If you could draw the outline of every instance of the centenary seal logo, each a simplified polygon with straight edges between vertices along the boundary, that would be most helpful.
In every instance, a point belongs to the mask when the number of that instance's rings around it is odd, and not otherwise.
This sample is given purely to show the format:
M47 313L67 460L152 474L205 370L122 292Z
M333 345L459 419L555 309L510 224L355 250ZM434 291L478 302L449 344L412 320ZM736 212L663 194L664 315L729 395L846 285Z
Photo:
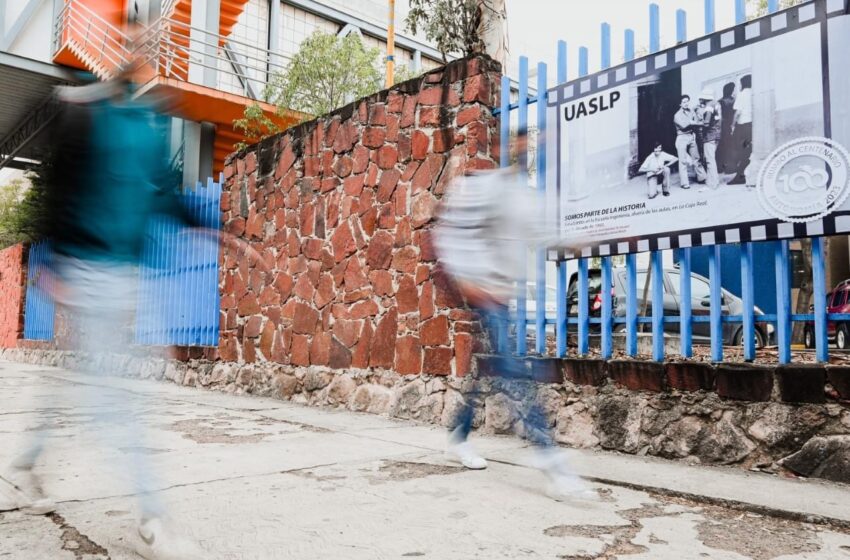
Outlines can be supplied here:
M850 156L845 148L833 140L820 137L805 137L786 143L770 154L760 171L757 184L758 197L763 208L773 216L787 222L806 222L816 220L828 214L842 205L850 193Z

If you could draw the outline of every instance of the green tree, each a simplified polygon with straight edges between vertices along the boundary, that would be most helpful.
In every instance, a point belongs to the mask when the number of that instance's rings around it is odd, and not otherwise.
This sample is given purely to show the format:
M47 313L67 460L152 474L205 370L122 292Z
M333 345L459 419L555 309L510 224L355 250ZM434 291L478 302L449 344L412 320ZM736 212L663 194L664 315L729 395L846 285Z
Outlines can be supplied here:
M765 16L768 12L768 0L748 0L748 4L752 11L752 15L749 19ZM779 9L786 9L800 3L803 0L780 0L779 5Z
M34 242L43 238L46 230L45 217L45 184L42 169L29 172L26 176L30 183L29 188L23 179L14 179L0 188L0 249L22 242Z
M434 43L446 62L449 55L458 54L465 56L487 52L483 37L492 26L496 24L503 15L501 10L490 0L410 0L410 9L405 20L407 30L415 34L423 31L427 39Z
M266 87L266 98L282 111L292 110L312 115L323 115L349 102L380 90L382 86L382 73L379 67L379 50L365 47L359 35L352 33L343 38L320 32L315 32L303 42L284 72L274 75Z
M245 138L245 142L240 142L234 145L236 150L241 150L245 148L249 145L260 141L279 132L280 128L272 119L266 116L259 104L253 103L245 108L243 114L242 118L234 120L233 125L235 130L242 132Z

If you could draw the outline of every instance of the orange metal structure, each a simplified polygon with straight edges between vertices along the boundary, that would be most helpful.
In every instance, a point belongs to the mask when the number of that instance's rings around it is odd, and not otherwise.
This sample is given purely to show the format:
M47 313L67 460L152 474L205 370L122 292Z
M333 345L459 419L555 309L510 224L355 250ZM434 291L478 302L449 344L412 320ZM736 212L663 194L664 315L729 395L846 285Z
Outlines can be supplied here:
M65 5L56 21L54 62L91 72L101 79L108 79L130 62L140 63L133 77L139 83L138 96L154 98L173 116L196 122L208 122L216 125L213 172L217 175L223 168L224 160L236 143L244 140L244 136L233 129L232 122L243 115L245 107L256 101L245 96L189 81L190 59L206 61L207 67L227 64L222 54L210 56L208 50L221 51L248 0L221 0L221 14L218 34L191 28L191 0L177 0L167 14L146 28L133 30L131 37L126 28L126 14L123 10L124 0L65 0ZM294 112L280 115L272 104L257 102L267 116L283 129L299 121L303 116ZM259 73L272 72L270 52L268 61L258 60L260 68ZM230 73L242 82L249 78L237 72Z

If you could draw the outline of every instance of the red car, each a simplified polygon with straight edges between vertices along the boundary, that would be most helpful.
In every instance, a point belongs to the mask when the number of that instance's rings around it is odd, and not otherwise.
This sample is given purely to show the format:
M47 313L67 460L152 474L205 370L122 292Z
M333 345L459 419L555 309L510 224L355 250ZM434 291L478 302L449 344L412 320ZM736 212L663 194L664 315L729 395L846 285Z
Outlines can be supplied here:
M827 294L827 313L850 313L850 280L844 280L835 287L832 291ZM845 349L850 348L850 325L846 322L827 321L827 334L829 342L834 342L839 349ZM815 334L813 322L807 322L805 327L804 336L804 340L806 348L815 348ZM813 306L810 306L810 311L813 311Z

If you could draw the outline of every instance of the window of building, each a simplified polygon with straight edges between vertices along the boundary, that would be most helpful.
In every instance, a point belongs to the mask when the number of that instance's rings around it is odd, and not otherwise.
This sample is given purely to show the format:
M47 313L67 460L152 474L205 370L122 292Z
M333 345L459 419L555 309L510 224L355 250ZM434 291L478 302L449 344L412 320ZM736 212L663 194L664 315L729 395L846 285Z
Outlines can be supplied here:
M242 62L242 67L250 80L251 86L256 94L261 95L266 79L266 60L269 41L269 30L270 10L268 0L249 0L242 12L229 37L229 44L232 50ZM219 62L219 89L237 94L244 95L244 90L241 82L236 74L232 65L222 56Z
M286 60L295 54L304 40L318 30L330 34L337 34L341 28L338 23L294 7L284 3L282 7L282 29L280 42L282 54Z

